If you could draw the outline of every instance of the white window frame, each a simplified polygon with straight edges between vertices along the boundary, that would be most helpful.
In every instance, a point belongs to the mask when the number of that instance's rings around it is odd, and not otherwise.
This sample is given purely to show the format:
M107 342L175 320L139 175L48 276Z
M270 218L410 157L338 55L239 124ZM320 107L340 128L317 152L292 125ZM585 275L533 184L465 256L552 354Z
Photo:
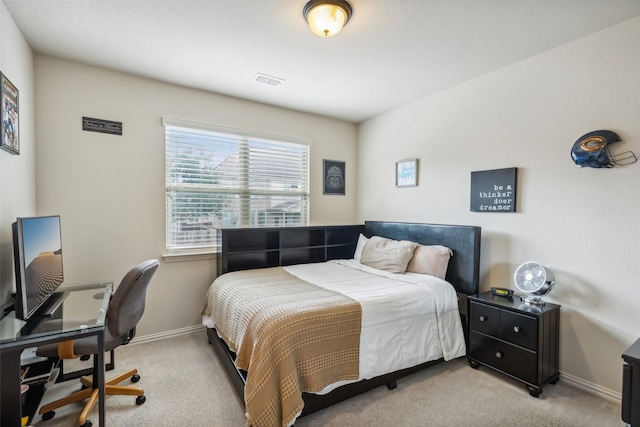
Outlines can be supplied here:
M271 200L300 200L299 209L293 216L295 224L280 222L279 226L297 225L309 225L309 198L310 143L303 139L243 130L170 118L163 118L162 122L165 129L165 206L166 248L165 261L179 261L185 259L203 258L211 257L202 254L213 254L219 251L219 241L213 227L278 226L270 221L275 220L257 209L255 203L261 202L263 205ZM238 174L237 178L232 182L227 178L233 175L233 168L224 175L223 183L215 179L214 184L177 182L172 176L172 163L184 161L177 158L175 146L190 146L188 142L172 140L171 135L183 132L204 135L203 140L211 137L212 144L216 144L216 139L238 141L238 151L236 159ZM234 198L233 204L239 212L236 224L228 224L220 213L213 225L207 221L209 229L200 241L189 244L178 242L189 238L179 237L176 230L176 218L183 220L182 213L174 214L179 209L172 205L172 200L180 194L193 194L192 192L215 195L222 197ZM300 152L300 159L294 159L295 176L299 177L299 181L287 188L287 181L283 181L280 186L271 184L272 176L269 168L253 174L250 171L258 168L247 166L256 164L254 158L259 157L263 164L274 162L281 165L284 171L292 164L290 159L280 159L277 154L284 148L289 147ZM215 155L217 146L198 141L210 149L210 154ZM252 200L254 204L253 215L251 211ZM272 145L277 147L271 152Z

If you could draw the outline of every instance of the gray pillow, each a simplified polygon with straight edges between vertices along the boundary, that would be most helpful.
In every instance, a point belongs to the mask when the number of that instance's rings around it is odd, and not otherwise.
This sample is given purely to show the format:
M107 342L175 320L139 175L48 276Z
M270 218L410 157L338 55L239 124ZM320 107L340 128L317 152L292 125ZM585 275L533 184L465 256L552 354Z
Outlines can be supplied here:
M399 241L376 236L372 236L367 242L364 247L360 258L360 262L365 265L378 269L395 273L405 273L408 264L412 257L415 249L418 245L417 243L403 240Z

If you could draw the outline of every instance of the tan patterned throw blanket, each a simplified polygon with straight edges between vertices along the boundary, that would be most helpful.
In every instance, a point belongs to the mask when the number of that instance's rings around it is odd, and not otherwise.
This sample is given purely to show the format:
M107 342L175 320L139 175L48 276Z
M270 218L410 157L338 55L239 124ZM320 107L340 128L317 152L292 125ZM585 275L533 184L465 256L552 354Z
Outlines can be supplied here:
M359 376L359 347L362 311L358 302L344 295L303 281L278 267L264 269L240 271L225 274L217 278L208 291L202 313L211 317L219 334L237 354L236 366L249 372L245 388L245 407L250 427L288 426L303 410L302 392L319 392L329 384L343 380L357 380Z

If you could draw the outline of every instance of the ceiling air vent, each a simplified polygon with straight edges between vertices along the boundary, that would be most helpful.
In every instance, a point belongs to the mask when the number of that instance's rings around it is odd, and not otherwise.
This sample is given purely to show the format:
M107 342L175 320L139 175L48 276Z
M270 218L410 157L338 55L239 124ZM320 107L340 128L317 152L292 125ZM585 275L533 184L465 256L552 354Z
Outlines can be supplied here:
M280 86L285 80L280 78L269 76L258 72L254 78L254 81L271 86L276 87Z

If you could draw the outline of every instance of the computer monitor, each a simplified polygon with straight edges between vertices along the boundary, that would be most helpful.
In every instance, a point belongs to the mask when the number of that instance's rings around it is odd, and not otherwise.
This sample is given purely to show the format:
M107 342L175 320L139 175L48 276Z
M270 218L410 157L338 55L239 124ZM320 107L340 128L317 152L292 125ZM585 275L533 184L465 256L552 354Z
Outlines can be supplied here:
M15 312L18 319L27 320L35 316L45 316L50 315L62 301L62 293L53 294L64 281L63 269L60 215L39 217L19 218L13 224L13 235L16 287Z

